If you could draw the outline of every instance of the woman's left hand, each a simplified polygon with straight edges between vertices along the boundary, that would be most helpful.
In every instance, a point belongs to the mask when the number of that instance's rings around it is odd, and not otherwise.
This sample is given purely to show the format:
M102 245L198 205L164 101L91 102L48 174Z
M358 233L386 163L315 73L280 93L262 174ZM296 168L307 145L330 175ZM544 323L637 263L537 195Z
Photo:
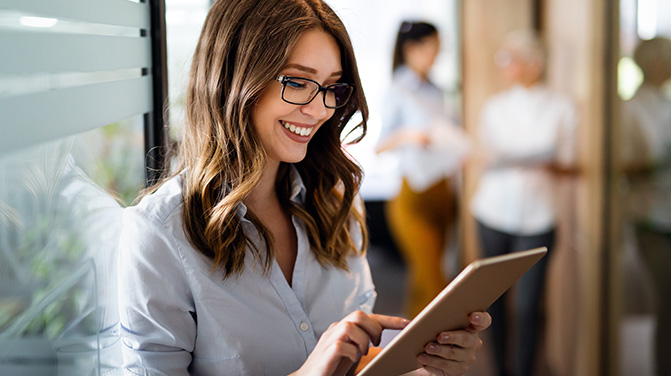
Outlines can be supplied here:
M476 355L482 345L482 341L479 337L479 332L489 327L491 323L491 318L489 314L485 312L476 312L469 315L470 323L469 327L462 330L439 333L435 342L430 342L425 347L425 353L418 355L418 361L425 366L415 371L414 375L420 376L433 375L446 376L459 375L463 375L476 359Z

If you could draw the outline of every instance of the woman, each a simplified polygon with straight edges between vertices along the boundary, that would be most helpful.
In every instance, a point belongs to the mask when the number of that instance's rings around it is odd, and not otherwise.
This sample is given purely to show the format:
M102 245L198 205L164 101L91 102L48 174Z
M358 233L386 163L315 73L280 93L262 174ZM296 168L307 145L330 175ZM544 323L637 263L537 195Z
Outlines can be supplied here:
M339 141L346 122L359 110L364 120L359 127L364 135L367 110L349 38L340 20L326 4L317 0L284 0L278 1L224 0L215 3L208 14L194 55L187 99L187 120L176 174L168 177L124 215L119 275L121 331L124 347L124 369L128 374L155 375L343 375L368 351L369 342L378 343L383 328L402 329L408 322L400 318L370 314L376 297L364 251L366 239L363 212L354 204L361 177L360 169L343 151ZM418 359L424 366L417 374L457 374L469 366L480 344L478 332L489 325L489 315L476 312L465 330L441 334Z
M577 123L577 112L568 98L545 87L542 83L545 59L545 50L538 36L533 31L521 30L508 34L495 58L501 72L511 88L488 99L482 110L478 132L480 147L487 152L483 158L485 170L480 179L470 208L477 222L479 243L485 257L544 246L552 252L557 224L556 181L558 174L566 174L574 171ZM509 347L507 342L506 311L502 297L489 309L494 321L492 336L496 366L499 375L531 375L534 364L536 342L539 329L539 307L544 286L548 257L544 257L521 278L517 285L515 308L517 334L515 346ZM514 370L507 373L506 360L509 354L515 354Z
M393 79L385 97L382 114L382 130L377 149L378 153L389 151L399 154L401 162L400 168L403 179L399 193L389 201L386 210L389 226L409 269L409 287L404 309L411 318L416 315L447 285L441 267L443 253L456 216L453 176L458 172L469 143L462 131L453 124L446 110L444 96L441 90L431 82L429 75L440 49L439 35L435 26L426 22L402 22L397 35L392 63Z

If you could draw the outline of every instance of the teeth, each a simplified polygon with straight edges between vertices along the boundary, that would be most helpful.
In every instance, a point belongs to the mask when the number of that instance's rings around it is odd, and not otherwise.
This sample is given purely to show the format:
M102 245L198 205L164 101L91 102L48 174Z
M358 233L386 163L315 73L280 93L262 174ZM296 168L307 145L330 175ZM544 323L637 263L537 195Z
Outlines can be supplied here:
M303 136L307 136L311 134L312 128L308 128L298 127L293 124L286 122L282 122L282 124L285 128L298 135Z

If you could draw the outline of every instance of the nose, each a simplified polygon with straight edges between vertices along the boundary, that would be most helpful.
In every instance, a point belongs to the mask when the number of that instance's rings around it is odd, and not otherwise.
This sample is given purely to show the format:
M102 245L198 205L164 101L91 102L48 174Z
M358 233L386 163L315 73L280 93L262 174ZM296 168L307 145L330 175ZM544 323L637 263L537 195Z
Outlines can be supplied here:
M321 90L316 97L309 103L301 106L301 112L314 118L320 120L331 116L334 110L325 107L324 102L324 98L325 92Z

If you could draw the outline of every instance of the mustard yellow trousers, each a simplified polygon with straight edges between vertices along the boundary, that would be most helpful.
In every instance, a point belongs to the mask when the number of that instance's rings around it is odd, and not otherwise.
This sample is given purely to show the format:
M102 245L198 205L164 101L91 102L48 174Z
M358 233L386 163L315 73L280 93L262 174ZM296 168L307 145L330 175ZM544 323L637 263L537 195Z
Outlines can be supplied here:
M454 194L447 180L442 180L421 193L412 190L404 179L399 194L387 203L386 216L391 233L405 261L408 272L408 286L404 306L405 314L410 318L415 317L446 285L441 266L442 255L446 245L448 230L454 222L455 214L455 201Z

